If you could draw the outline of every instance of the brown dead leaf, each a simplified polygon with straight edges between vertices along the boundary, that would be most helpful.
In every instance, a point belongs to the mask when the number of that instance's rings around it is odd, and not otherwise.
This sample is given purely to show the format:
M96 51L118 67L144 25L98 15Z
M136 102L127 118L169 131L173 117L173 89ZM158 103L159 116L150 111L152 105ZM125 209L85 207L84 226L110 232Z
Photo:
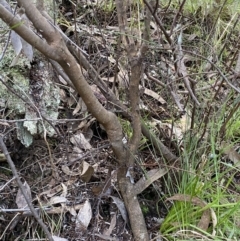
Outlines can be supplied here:
M7 160L4 154L2 153L0 153L0 162L5 162Z
M68 100L68 98L65 91L66 90L60 89L59 94L60 94L60 98L62 102L67 102Z
M62 167L62 171L66 174L70 176L79 176L77 175L81 176L81 179L85 182L89 182L89 181L91 178L94 172L94 170L92 166L86 162L84 161L82 161L77 171L71 171L67 165L63 165Z
M82 101L79 97L79 99L75 108L73 111L72 115L75 116L81 109L81 105Z
M183 194L177 194L171 197L166 199L166 200L171 201L177 201L190 202L194 204L203 208L208 204L204 201L203 201L197 197L193 197L189 195ZM210 222L210 217L211 215L210 210L209 208L204 211L198 224L197 227L205 231L207 230Z
M63 172L69 176L75 176L80 175L79 171L77 172L75 172L71 171L67 165L63 165L61 168Z
M89 182L94 172L94 170L92 166L88 163L84 161L82 161L81 166L81 179L85 182Z
M60 82L64 85L67 85L67 83L60 74L58 77Z
M167 103L166 102L160 95L153 91L149 89L145 88L144 89L144 94L148 95L149 96L150 96L158 101L163 105ZM141 85L140 88L143 88Z
M71 106L74 105L76 102L76 100L74 96L72 94L71 96L67 98L67 102L69 107L73 107Z
M122 217L127 224L128 221L128 217L127 213L126 208L123 201L117 197L113 196L108 196L112 198L114 203L115 203L119 210L122 216Z
M49 202L50 205L61 204L62 203L66 203L67 201L68 200L64 197L58 196L54 196L53 198L52 196Z
M135 184L134 193L133 195L135 195L139 194L145 190L145 189L155 181L165 175L168 171L165 169L153 169L149 171L148 171L144 177L143 177Z
M56 186L49 185L49 190L43 192L39 194L39 198L40 197L43 195L47 195L47 197L51 197L55 195L57 193L61 192L63 190L63 186L60 184ZM70 180L70 178L68 181L63 184L66 186L72 186L72 185L74 182L74 180Z
M223 149L223 153L227 155L230 160L234 163L234 166L239 168L240 166L240 154L237 152L235 150L231 145L231 144L226 143L228 142L223 141L221 144L221 148Z
M59 206L61 207L56 207L52 206L50 210L43 210L48 214L61 214L65 212L69 212L73 217L77 216L77 215L76 211L80 210L83 206L83 204L78 204L70 207L65 205Z
M74 135L70 138L71 143L76 146L80 147L82 149L86 150L90 150L92 147L90 143L89 142L82 133L78 133Z
M86 200L84 204L81 209L80 209L76 219L76 225L75 229L78 231L82 231L86 230L89 224L92 217L92 209L89 200Z
M95 236L99 236L98 237L102 239L100 240L114 241L119 241L119 238L115 237L112 237L108 235L100 234L95 234Z
M21 190L19 189L17 193L16 199L16 203L18 207L18 208L22 209L23 208L28 208L28 205L24 196L23 195ZM29 186L26 181L25 181L23 185L24 189L25 189L25 193L26 193L29 200L30 201L32 201L31 190Z
M72 136L70 139L71 143L75 146L77 146L84 150L90 150L92 147L88 140L85 137L82 133L77 133L77 134Z

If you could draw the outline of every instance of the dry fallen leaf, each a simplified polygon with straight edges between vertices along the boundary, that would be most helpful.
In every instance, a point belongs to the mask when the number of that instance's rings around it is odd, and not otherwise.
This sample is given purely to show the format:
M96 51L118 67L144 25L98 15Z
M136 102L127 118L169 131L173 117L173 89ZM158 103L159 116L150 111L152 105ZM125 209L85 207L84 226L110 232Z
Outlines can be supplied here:
M81 104L82 100L80 99L79 99L75 108L72 113L73 117L74 116L81 110Z
M79 164L79 169L76 171L75 172L71 171L67 165L63 165L62 167L62 171L66 174L70 176L79 176L77 175L81 176L81 179L85 182L89 182L94 172L94 170L92 166L85 161L82 161L80 165Z
M63 238L56 236L52 236L53 240L56 241L68 241L68 239Z
M0 153L0 162L5 162L7 160L4 154L2 153Z
M91 220L92 216L92 209L89 200L86 200L81 209L80 209L76 218L76 225L75 230L78 231L85 231L87 228Z
M166 200L171 201L177 201L190 202L194 204L203 208L208 204L197 197L193 197L189 195L185 194L177 194L171 197L166 199ZM210 214L210 209L205 209L207 210L204 210L200 220L197 226L199 228L205 231L207 230L210 222L210 218L211 212Z
M81 179L85 182L89 182L94 172L94 170L92 166L86 162L84 161L82 161L81 166Z
M51 205L62 203L66 203L67 201L68 200L64 197L59 196L55 196L51 198L49 202L50 206Z
M22 193L20 189L19 189L17 193L16 199L16 203L19 209L26 208L28 208L28 205L25 199L25 198ZM25 193L26 193L29 200L32 201L31 191L29 186L26 181L25 181L23 185L24 189L25 189Z
M167 103L166 102L160 95L153 91L149 89L145 88L144 89L144 94L148 95L149 96L150 96L158 101L163 105ZM139 87L142 88L142 86Z
M231 145L223 141L221 144L221 148L223 149L223 153L227 155L229 159L233 162L235 167L240 167L240 154L237 152L235 150Z
M168 172L167 170L163 168L164 169L153 169L147 172L145 176L144 176L140 179L139 180L135 185L134 191L134 195L137 195L141 193L150 185L155 181L162 177L163 176Z
M67 187L64 183L61 183L63 190L62 194L61 195L62 197L66 197L67 195L68 188Z
M100 234L96 234L94 235L98 237L102 239L100 240L114 241L119 241L119 238L115 237L112 237L108 235Z
M73 135L70 139L71 143L76 146L80 147L82 149L86 150L90 150L92 147L85 137L82 133L77 133L79 134Z
M126 223L128 222L128 217L126 209L123 201L117 197L111 196L109 197L111 197L118 208L123 218Z

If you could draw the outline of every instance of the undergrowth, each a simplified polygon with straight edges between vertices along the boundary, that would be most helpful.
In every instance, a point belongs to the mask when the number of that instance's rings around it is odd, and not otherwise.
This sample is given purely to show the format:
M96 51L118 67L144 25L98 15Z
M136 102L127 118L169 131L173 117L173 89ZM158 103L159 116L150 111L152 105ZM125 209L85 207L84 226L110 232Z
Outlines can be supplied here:
M236 180L235 175L240 171L230 158L224 158L223 148L220 141L228 141L230 144L234 139L234 143L240 143L239 128L239 110L236 111L227 125L226 135L222 138L220 134L221 127L234 106L233 104L230 109L226 109L227 105L223 104L218 118L215 117L218 112L212 114L207 127L208 130L204 138L199 142L201 129L199 133L189 134L185 135L183 141L184 148L181 157L182 176L178 184L178 192L172 192L172 186L168 187L169 192L168 197L176 195L178 198L172 201L172 205L160 229L162 235L169 240L191 240L191 237L207 240L239 240L240 235L239 226L239 208L240 204L239 197L239 185ZM206 230L199 229L199 223L205 210L208 210L209 225Z

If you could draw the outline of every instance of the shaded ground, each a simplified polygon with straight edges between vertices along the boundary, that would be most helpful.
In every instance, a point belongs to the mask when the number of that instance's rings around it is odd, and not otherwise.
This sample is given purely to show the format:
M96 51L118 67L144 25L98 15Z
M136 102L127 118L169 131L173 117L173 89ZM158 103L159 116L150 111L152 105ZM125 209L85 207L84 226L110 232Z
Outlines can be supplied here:
M59 122L53 124L59 133L44 140L43 135L35 135L33 143L28 149L16 138L15 123L0 123L0 133L4 134L7 147L22 180L27 182L31 189L32 201L36 207L41 207L40 216L54 234L72 240L133 240L130 226L123 212L121 197L118 191L115 172L117 166L104 130L87 111L79 96L59 78L57 73L49 68L49 72L58 85L61 102L59 106ZM61 22L62 30L85 51L87 57L100 75L125 103L128 97L127 90L128 86L127 69L124 65L124 55L118 42L116 10L108 12L100 7L92 8L90 5L84 8L78 7L78 22L80 33L74 32L72 27L73 15L72 7L68 5L61 5L61 13L69 22L67 27ZM156 134L177 156L184 146L175 141L169 125L159 127L159 122L173 119L177 121L181 119L183 112L176 108L170 93L169 81L173 72L174 65L165 42L153 28L152 31L152 45L145 61L146 67L145 72L152 75L152 79L145 77L142 83L141 92L142 116L153 123ZM152 239L158 236L161 222L168 212L171 203L165 200L165 196L174 191L174 186L171 191L165 180L158 180L139 196L139 200L146 219L147 226ZM1 240L24 240L39 239L43 237L43 233L34 219L25 213L17 214L14 209L0 214L0 228ZM0 177L0 207L5 210L20 208L16 202L18 187L13 178L7 162L2 157ZM137 181L142 175L143 169L147 170L163 165L162 158L156 154L151 142L143 138L142 144L136 157L135 177ZM87 200L90 202L93 216L87 230L80 229L76 222L76 214ZM36 63L26 70L31 82L31 93L36 105L40 97L39 76L32 73L39 67ZM186 31L185 36L186 50L193 52L197 49L202 55L208 51L207 47L202 53L198 48L200 43L199 38ZM205 92L205 96L199 94L200 101L204 102L215 89L216 85L207 78L215 72L206 69L206 74L202 77L207 83L209 90ZM181 96L181 103L187 103L189 96L181 79L173 84ZM99 101L107 108L113 108L94 85L86 72L85 73ZM202 59L195 57L186 57L186 66L194 72L195 68L201 63ZM0 111L1 119L14 120L16 116L12 117L6 109ZM128 122L122 119L126 140L131 135ZM222 85L218 93L219 99L224 99L226 86ZM201 107L196 107L200 114L202 120L206 114ZM177 178L174 171L169 176L175 184ZM83 162L88 163L87 172L83 174ZM150 90L156 93L157 97L150 94L145 90ZM36 55L34 62L38 63L41 59ZM218 108L218 103L213 103L213 108ZM119 79L119 72L122 72L123 79ZM185 18L190 23L192 19ZM53 159L54 169L51 163ZM79 34L77 38L74 34ZM121 113L118 118L122 118Z

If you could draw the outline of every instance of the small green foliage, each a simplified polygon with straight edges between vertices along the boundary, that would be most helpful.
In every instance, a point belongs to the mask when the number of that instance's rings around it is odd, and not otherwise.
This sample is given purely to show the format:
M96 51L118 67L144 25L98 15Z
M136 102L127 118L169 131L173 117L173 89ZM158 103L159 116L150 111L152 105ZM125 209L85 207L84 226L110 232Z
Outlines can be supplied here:
M24 24L23 20L22 22L21 20L20 22L12 26L11 29L13 30L18 27Z
M233 139L240 138L240 110L238 110L233 116L230 120L228 124L226 129L226 133L227 139Z
M233 166L221 161L221 154L217 155L217 147L216 140L218 139L219 131L224 119L227 115L224 103L216 119L216 114L212 115L213 120L208 122L208 138L199 143L198 136L184 135L184 151L181 155L183 172L178 186L178 191L172 194L183 197L190 196L191 200L180 200L174 201L165 219L160 228L161 232L167 240L173 240L173 236L184 230L189 230L200 234L206 237L211 238L215 237L218 240L223 240L226 238L230 240L238 240L239 235L238 222L239 214L238 210L240 205L238 191L232 192L233 185L236 191L238 190L237 185L234 181L234 176L236 172ZM232 137L234 134L239 133L240 123L239 116L239 111L237 111L228 125L227 131L227 135ZM207 230L201 230L198 226L202 216L205 210L209 210L210 221ZM190 201L196 198L204 203L204 207ZM183 232L182 235L188 235ZM174 240L180 240L178 238ZM189 240L188 238L183 240Z
M127 140L130 140L132 136L133 132L132 134L132 130L131 123L129 121L121 119L119 119L123 129L123 131ZM139 146L139 150L143 150L145 148L148 141L148 139L144 136L142 134Z
M126 120L122 119L119 118L121 125L122 125L123 131L127 139L130 139L132 136L132 130L130 122Z
M11 177L12 176L12 172L9 168L7 164L7 162L2 162L0 168L0 172L2 175L6 175L7 177Z
M178 230L182 228L184 229L188 228L190 224L193 225L197 226L199 219L201 215L201 207L195 205L190 202L184 201L175 201L173 205L163 223L161 226L161 231L164 235L165 234L171 233ZM183 195L189 195L192 197L202 196L203 186L203 184L202 184L197 176L193 177L189 176L186 176L187 174L183 178L183 180L185 179L189 179L187 180L186 180L181 183L182 187L180 187L179 193L183 193Z
M115 2L112 0L106 0L108 1L103 1L102 6L101 7L104 12L109 13L113 12L113 11L115 8Z
M141 205L141 208L144 215L147 215L149 213L149 209L147 205Z

